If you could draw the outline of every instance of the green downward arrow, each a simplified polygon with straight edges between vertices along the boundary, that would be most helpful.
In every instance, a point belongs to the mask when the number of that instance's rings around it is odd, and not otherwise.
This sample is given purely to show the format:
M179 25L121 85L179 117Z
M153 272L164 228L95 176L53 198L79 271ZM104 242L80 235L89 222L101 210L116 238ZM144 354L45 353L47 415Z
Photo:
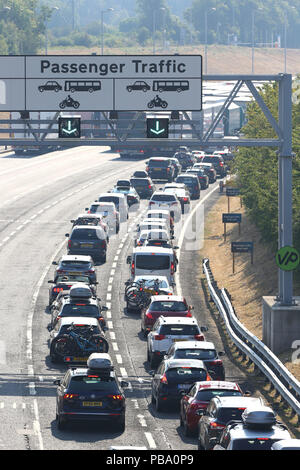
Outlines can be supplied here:
M151 131L152 132L157 135L162 133L166 130L163 128L164 129L159 129L160 124L159 121L156 121L156 129L150 129Z
M63 131L68 134L70 134L76 132L76 128L72 129L72 125L71 121L68 121L68 129L65 129L64 127Z

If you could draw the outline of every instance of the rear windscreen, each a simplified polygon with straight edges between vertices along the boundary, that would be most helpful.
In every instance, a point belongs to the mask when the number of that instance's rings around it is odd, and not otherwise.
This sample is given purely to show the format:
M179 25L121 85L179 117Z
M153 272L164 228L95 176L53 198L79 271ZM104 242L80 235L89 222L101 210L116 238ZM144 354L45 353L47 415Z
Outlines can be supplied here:
M188 185L191 184L195 184L195 180L196 181L194 178L186 177L178 177L176 181L182 183L184 183Z
M216 356L216 352L214 349L210 350L202 349L204 350L198 349L178 349L175 353L174 358L187 359L208 360L212 360L217 357Z
M99 197L99 202L113 202L116 206L118 209L119 205L119 198L111 196L104 196L100 198Z
M196 398L197 400L202 401L206 401L208 402L213 398L217 396L241 396L242 394L238 391L223 390L219 389L213 390L214 389L210 389L208 390L204 390L198 391Z
M79 229L81 230L75 230L72 232L71 239L74 240L97 240L101 238L100 235L101 232L99 232L95 230L83 229Z
M61 263L61 267L67 267L71 266L71 267L75 266L84 267L86 268L87 267L91 264L89 261L69 260L67 261L62 261Z
M246 408L231 408L227 407L229 408L223 408L219 410L218 417L218 421L223 423L225 424L231 420L240 420L241 422L241 416L245 409Z
M85 393L93 391L99 392L100 391L108 391L114 394L118 394L119 390L116 383L114 378L109 379L105 379L100 377L94 376L93 373L93 377L85 376L78 376L72 378L69 386L69 392L76 393L81 393L79 392Z
M135 261L136 261L136 269L153 270L166 270L170 268L170 257L167 255L136 255Z
M76 220L76 225L98 225L98 219L90 218L81 218Z
M62 311L59 315L62 317L71 316L85 316L85 315L94 317L99 316L99 310L97 306L95 305L87 305L85 304L79 305L79 301L78 304L68 304L64 306Z
M161 335L188 336L195 335L199 334L199 329L197 325L183 325L177 324L175 325L162 325L160 329L160 333Z
M157 194L159 195L155 195L151 200L156 201L175 201L175 196L171 194Z
M156 301L152 302L150 307L149 310L152 311L161 311L168 312L172 311L177 312L183 312L187 310L187 306L184 302L164 301Z
M149 181L146 179L132 179L130 180L133 187L134 186L147 186L149 185Z
M167 160L150 160L148 166L150 167L165 168L169 166L170 162Z
M280 439L259 438L255 438L257 439L235 439L233 443L232 448L234 450L270 450L273 443L278 441Z
M205 381L207 377L207 372L206 370L201 368L185 367L178 367L176 368L171 368L166 371L166 377L167 375L168 382L172 382L181 383L195 381Z

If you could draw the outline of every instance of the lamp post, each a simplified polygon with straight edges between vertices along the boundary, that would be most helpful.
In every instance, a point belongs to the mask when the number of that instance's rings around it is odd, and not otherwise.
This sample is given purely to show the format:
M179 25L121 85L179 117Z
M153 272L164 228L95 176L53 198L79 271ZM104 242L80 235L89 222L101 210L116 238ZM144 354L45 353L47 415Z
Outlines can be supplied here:
M101 12L101 55L103 55L104 45L104 14L108 12L114 11L114 9L112 8L107 8L109 9L103 10Z
M204 70L206 74L207 72L207 44L208 40L207 38L208 32L208 28L207 23L208 13L216 11L216 8L212 8L209 10L205 10L205 45L205 65Z
M165 12L166 8L162 7L158 9L160 10L153 10L152 21L152 31L153 49L153 55L157 54L156 53L156 15L157 11L160 11ZM165 28L163 32L164 36L164 43L165 41ZM165 14L164 16L164 26L165 24Z

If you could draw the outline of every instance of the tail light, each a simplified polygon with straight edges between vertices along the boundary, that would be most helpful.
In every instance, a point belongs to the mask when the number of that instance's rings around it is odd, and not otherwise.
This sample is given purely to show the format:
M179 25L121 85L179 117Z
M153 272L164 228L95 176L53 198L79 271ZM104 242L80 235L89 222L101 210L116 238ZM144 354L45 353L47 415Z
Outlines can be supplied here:
M123 400L123 396L119 394L115 395L108 395L108 397L114 399L112 400L121 401Z
M207 364L211 366L212 365L222 365L222 361L219 359L216 360L207 362Z
M133 261L131 264L131 273L134 274L135 270L135 264Z
M53 293L54 292L60 293L58 292L63 291L63 288L62 287L54 287L53 289Z
M160 381L161 382L159 383L168 384L168 381L165 373L161 378Z
M211 428L215 430L220 430L225 428L225 425L221 424L217 422L211 422L210 424L210 428Z
M149 204L152 205L156 203L154 201L150 201Z
M79 397L79 394L72 394L66 393L65 395L64 393L63 399L66 400L71 400L75 399Z
M150 185L147 186L149 187L147 188L152 189L152 186Z
M167 172L168 172L172 169L169 168L167 168Z
M71 245L71 240L68 240L68 246L70 249Z
M187 202L188 200L187 196L186 198L185 196L183 199L184 202Z
M57 269L57 274L62 274L66 271L64 270L59 269L58 271Z
M156 340L161 340L165 339L165 335L155 335L154 338Z
M149 166L146 167L146 172L150 171L149 170Z
M174 264L172 261L171 266L171 275L175 274L174 273Z
M204 341L204 336L201 334L197 334L195 335L194 336L195 340L200 341Z
M145 316L147 320L154 320L153 315L152 314L148 312Z
M220 164L221 168L223 165L223 163L221 161Z
M192 317L192 313L190 312L188 312L186 316L190 318ZM197 334L196 336L198 336ZM200 335L199 334L199 336L200 336Z
M85 272L87 273L94 273L94 271L95 270L91 269L87 271Z

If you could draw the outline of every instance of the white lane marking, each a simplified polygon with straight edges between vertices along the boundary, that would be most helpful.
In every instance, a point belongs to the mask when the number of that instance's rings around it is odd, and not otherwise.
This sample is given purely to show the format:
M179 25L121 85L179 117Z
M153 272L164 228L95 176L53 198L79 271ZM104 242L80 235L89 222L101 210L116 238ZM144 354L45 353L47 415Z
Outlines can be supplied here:
M115 351L119 351L118 344L116 342L112 342L112 346L114 350Z
M35 432L35 433L38 437L39 442L39 446L40 450L43 450L43 443L41 431L40 426L39 415L37 401L38 400L34 399L34 404L33 402L35 419L33 423L33 428Z
M112 296L111 295L110 293L107 293L106 299L109 301L111 301Z
M126 369L121 367L120 370L120 374L121 372L122 377L128 377L128 375Z
M138 418L140 423L142 427L147 427L147 423L146 423L144 415L139 415L141 414L137 415L137 419Z
M151 433L147 432L145 432L145 436L148 442L150 448L152 449L156 449L157 447Z
M119 364L122 364L123 362L122 356L120 354L116 354L116 359Z

